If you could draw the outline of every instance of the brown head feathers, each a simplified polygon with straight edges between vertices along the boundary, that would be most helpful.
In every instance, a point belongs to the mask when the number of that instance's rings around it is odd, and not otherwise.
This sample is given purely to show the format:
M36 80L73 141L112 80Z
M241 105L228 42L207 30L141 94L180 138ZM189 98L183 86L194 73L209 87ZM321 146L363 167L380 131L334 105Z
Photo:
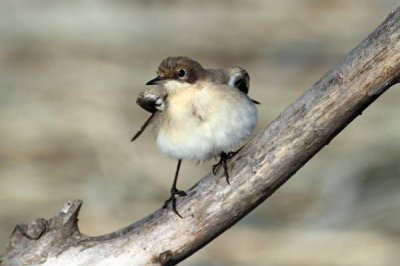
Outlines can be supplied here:
M157 75L163 79L170 79L184 81L182 82L194 83L203 78L204 76L204 70L202 66L196 61L187 57L180 56L178 57L169 57L163 60L158 68Z

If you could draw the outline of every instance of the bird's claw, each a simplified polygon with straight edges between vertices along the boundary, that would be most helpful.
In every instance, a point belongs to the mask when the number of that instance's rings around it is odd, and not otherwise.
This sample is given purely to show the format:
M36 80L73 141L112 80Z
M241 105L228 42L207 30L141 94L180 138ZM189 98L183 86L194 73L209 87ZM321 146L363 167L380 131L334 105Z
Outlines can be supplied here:
M212 166L212 171L215 176L217 172L222 165L224 169L224 175L229 186L230 183L229 180L230 177L229 176L227 164L227 160L228 160L234 156L237 152L230 152L228 153L222 152L220 156L220 161L216 164Z
M212 171L215 176L217 172L222 165L222 157L219 162L216 164L212 166Z
M185 191L179 190L175 188L174 187L171 191L170 198L166 200L162 207L163 209L167 208L168 204L171 203L172 211L181 218L183 218L178 212L176 208L176 202L177 198L187 195Z

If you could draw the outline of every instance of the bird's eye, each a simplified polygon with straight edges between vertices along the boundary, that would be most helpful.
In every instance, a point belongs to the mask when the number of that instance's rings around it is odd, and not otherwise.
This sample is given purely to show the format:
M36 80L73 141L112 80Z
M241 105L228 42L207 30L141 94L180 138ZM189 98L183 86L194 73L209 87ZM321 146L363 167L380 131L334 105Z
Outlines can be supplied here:
M178 72L178 77L180 78L184 78L186 75L186 70L184 69L180 69Z

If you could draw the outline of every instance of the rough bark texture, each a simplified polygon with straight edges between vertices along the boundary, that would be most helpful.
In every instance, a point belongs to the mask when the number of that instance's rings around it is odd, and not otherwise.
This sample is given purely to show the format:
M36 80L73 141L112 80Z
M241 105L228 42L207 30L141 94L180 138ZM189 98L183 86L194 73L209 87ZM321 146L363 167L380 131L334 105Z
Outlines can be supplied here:
M337 65L325 75L263 130L229 162L231 185L227 184L220 169L216 177L211 174L207 175L188 191L188 196L179 199L177 207L183 219L167 209L159 209L149 216L129 226L111 234L95 237L89 237L80 233L77 227L77 217L82 202L78 200L67 203L59 214L49 220L38 219L29 225L18 225L12 234L8 247L0 260L3 265L139 265L159 264L172 265L188 257L234 224L267 198L322 148L326 145L370 104L391 86L399 81L400 73L400 8L398 8L372 33Z

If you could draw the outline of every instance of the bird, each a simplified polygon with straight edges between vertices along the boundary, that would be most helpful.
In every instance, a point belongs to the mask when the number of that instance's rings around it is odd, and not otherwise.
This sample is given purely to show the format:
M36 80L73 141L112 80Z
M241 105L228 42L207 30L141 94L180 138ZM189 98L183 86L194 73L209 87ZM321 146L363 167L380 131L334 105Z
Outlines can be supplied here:
M165 91L159 86L153 86L149 85L138 94L137 98L136 103L140 106L145 110L151 113L150 117L144 123L131 139L131 142L135 141L144 131L151 123L157 112L162 112L165 107L165 100L167 96ZM249 76L246 70L240 67L228 67L221 69L206 69L210 74L211 72L212 81L218 83L227 85L234 89L237 89L247 94L249 90ZM255 104L261 104L257 100L251 99Z
M249 76L247 71L240 67L230 67L218 69L204 69L200 63L188 57L182 56L164 58L159 66L156 77L145 84L150 87L140 92L136 103L152 114L131 141L135 140L153 120L155 120L156 142L161 152L178 161L172 186L170 190L170 196L162 207L166 208L171 202L172 211L182 218L176 208L177 197L186 196L186 191L177 189L177 181L182 160L189 160L201 162L220 156L220 161L212 167L215 175L219 168L223 167L226 180L229 185L229 176L227 162L237 151L233 151L250 138L255 129L257 122L257 111L256 104L260 103L248 96L249 86Z

